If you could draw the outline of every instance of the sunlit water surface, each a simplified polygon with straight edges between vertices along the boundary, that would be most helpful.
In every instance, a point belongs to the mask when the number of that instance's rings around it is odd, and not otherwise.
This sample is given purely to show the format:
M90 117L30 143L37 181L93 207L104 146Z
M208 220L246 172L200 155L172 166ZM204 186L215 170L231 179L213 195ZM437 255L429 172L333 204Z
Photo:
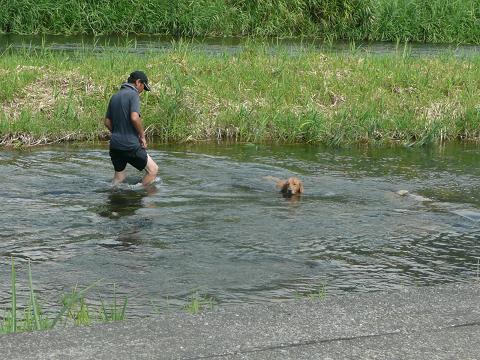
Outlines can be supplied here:
M34 284L44 307L54 306L62 293L100 281L87 297L111 299L114 282L118 298L129 297L128 313L130 317L147 315L170 308L179 309L196 291L221 305L283 301L321 291L334 295L352 291L366 292L471 280L478 276L478 261L480 246L480 148L456 146L444 148L351 149L345 150L303 146L263 146L247 145L153 146L148 151L160 166L161 181L150 192L133 188L142 175L130 166L127 184L113 191L110 184L113 171L106 146L41 148L25 151L0 151L0 195L2 220L0 224L0 308L6 308L10 298L10 258L16 261L19 298L27 293L27 263L31 259ZM305 183L305 194L299 198L285 199L264 176L284 177L299 176ZM413 196L398 196L396 190L410 191Z

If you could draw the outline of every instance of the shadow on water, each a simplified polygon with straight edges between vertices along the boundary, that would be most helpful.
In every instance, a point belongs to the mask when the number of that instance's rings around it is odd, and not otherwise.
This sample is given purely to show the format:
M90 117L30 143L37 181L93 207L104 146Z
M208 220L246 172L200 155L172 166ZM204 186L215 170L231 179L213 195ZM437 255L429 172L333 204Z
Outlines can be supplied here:
M155 186L150 186L149 188L136 190L119 188L113 188L110 190L105 204L99 207L98 212L100 216L112 219L118 219L122 217L134 215L137 210L144 207L143 199L148 196L154 195L158 190Z
M154 185L146 188L132 189L127 187L132 187L130 185L119 187L114 187L108 190L108 195L104 204L97 207L95 212L103 218L108 218L115 222L121 222L122 218L124 220L115 238L109 242L103 242L99 245L105 248L127 249L133 246L137 246L142 244L142 230L146 225L149 220L142 217L136 216L138 211L145 208L154 206L145 203L145 199L150 196L154 195L158 192L158 188Z
M101 206L98 212L99 216L106 217L113 219L133 215L138 209L142 207L142 200L146 194L137 191L129 190L123 190L113 189L108 196L105 206Z

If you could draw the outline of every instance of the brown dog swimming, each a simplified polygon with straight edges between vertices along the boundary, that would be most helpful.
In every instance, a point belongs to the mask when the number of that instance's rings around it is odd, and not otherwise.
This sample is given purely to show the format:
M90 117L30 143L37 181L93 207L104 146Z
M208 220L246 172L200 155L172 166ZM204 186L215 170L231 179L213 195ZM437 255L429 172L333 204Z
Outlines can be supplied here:
M304 193L304 187L302 181L296 177L289 177L288 179L284 180L275 177L267 176L263 179L274 181L276 183L276 187L280 189L280 192L284 195L288 196L300 194Z

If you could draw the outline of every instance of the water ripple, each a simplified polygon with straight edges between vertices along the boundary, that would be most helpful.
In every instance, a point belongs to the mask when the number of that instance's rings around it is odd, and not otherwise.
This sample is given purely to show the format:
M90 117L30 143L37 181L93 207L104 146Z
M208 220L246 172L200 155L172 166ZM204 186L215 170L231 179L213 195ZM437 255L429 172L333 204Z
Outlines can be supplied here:
M110 187L112 170L106 149L38 149L27 152L0 152L0 194L3 220L0 226L0 276L8 280L10 257L17 259L20 276L28 259L33 261L34 277L40 293L53 300L53 293L77 284L88 285L102 278L118 284L119 293L129 296L134 317L152 312L151 302L163 308L167 299L173 304L182 304L194 289L201 289L222 303L279 301L326 290L333 294L348 291L373 291L466 280L476 275L480 246L480 189L477 184L480 173L476 167L466 165L480 154L476 148L457 148L441 151L402 149L378 151L267 146L158 147L149 153L160 163L162 182L151 192L129 187L142 177L130 167L126 186L116 190ZM301 177L305 184L305 195L294 199L284 199L264 176L284 178L293 175ZM8 281L0 283L0 304L7 302ZM395 191L406 189L412 195L400 196ZM98 292L105 295L109 290L100 288Z

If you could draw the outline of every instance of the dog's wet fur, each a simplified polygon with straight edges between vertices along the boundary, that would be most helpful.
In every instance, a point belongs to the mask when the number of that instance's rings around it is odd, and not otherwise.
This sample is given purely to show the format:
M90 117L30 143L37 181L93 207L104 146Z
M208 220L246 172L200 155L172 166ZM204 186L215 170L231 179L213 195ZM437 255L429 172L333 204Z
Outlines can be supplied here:
M270 180L276 182L276 187L280 189L280 191L283 195L287 197L304 193L304 186L302 181L296 177L290 177L287 179L281 179L270 176L266 176L268 177L263 177L267 180Z

